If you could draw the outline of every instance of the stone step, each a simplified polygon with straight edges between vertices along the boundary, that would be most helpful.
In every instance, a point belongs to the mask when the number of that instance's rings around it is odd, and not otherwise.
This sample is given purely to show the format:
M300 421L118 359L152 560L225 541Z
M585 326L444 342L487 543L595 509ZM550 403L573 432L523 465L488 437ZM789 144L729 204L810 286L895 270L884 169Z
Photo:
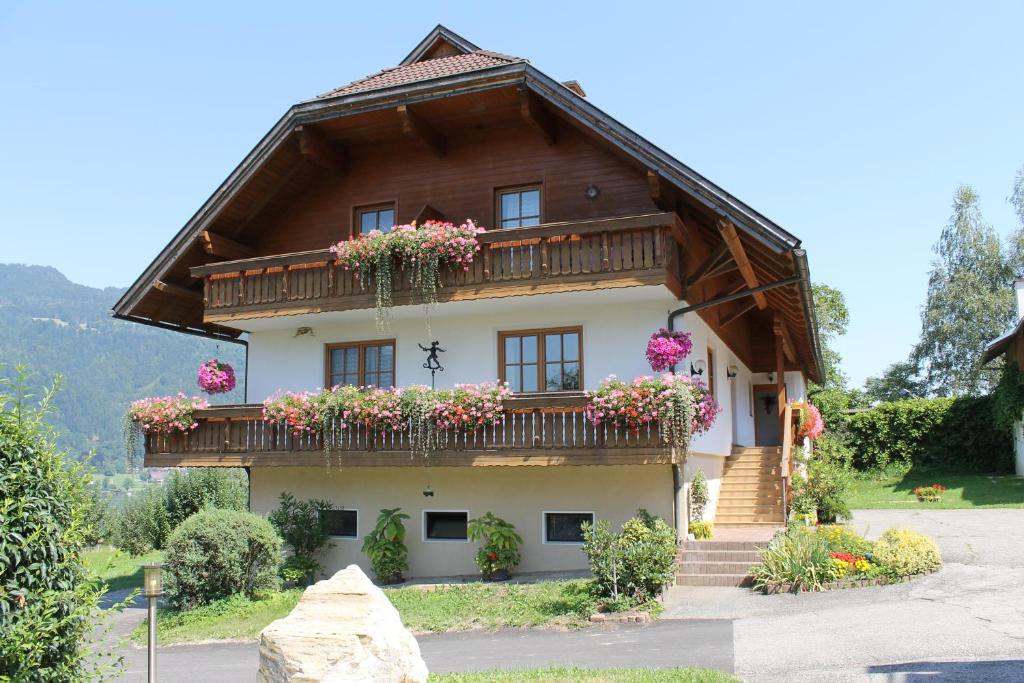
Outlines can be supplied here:
M781 493L773 491L757 492L747 492L739 491L737 492L721 492L718 501L719 508L725 504L777 504L781 505Z
M720 527L724 530L733 528L754 527L761 527L782 528L785 524L783 520L759 522L727 521L716 520L715 525L716 529ZM765 540L755 544L763 548L769 542Z
M777 482L781 485L780 476L771 473L764 475L757 472L735 472L723 474L721 485L736 484L773 484Z
M736 471L756 471L777 470L781 469L779 463L774 461L738 461L734 462L725 462L723 473L725 474Z
M753 541L732 541L710 540L685 540L681 546L682 552L699 551L707 552L716 551L756 551L759 545L764 545Z
M745 454L764 453L781 454L781 446L736 446L734 445L731 450L731 454Z
M750 562L691 562L684 560L678 567L677 575L712 574L723 574L746 575L752 566L756 565L758 561Z
M676 578L676 584L686 586L731 586L736 587L752 585L752 578L745 575L717 574L685 575L679 574Z
M715 524L737 524L741 525L762 524L771 524L780 525L785 524L781 510L777 513L769 514L717 514Z
M714 550L710 551L696 550L689 550L677 555L677 561L696 562L732 562L757 563L760 558L759 552L755 550Z
M722 480L719 491L721 492L728 491L772 491L781 492L782 486L780 481L772 479L767 480L758 478L748 482L733 478Z

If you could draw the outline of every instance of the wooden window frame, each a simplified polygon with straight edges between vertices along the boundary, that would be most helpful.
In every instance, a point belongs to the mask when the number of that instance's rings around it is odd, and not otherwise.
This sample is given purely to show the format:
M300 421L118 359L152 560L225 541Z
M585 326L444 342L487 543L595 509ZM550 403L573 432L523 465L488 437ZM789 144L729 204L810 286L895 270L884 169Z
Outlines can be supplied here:
M501 383L506 382L505 369L505 340L509 337L515 337L536 335L538 339L537 363L538 371L537 393L557 393L561 391L582 391L584 385L583 325L517 330L498 331L498 376ZM565 334L575 332L578 336L578 358L579 374L577 390L566 390L546 391L546 367L545 346L543 338L546 334Z
M324 387L329 388L333 386L331 382L331 352L336 349L351 348L358 348L358 367L359 383L355 386L365 386L365 367L364 363L366 348L378 346L391 345L392 349L394 382L392 386L398 386L397 369L397 344L395 338L385 339L333 343L325 344L324 359Z
M503 194L535 190L539 192L539 207L538 224L543 224L545 221L545 211L544 206L545 190L542 182L529 183L495 188L493 196L494 212L494 229L506 229L511 230L521 226L505 228L502 226L501 207L501 198Z
M715 369L716 360L714 347L708 346L706 349L708 370L707 381L708 390L712 397L717 400L717 390L716 386L717 376Z
M353 205L352 210L352 218L350 234L350 240L362 235L361 228L361 215L365 212L374 211L378 211L389 208L394 211L395 219L395 224L398 224L398 199L384 200L377 202Z

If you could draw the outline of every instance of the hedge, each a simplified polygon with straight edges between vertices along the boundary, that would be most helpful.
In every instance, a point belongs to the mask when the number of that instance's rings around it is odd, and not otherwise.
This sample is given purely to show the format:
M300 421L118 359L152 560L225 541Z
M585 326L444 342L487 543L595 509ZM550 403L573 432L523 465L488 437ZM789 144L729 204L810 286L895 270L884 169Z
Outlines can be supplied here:
M883 403L871 409L851 415L846 425L854 453L852 465L859 470L882 468L891 465L937 467L968 472L1003 472L1012 469L1013 450L1012 435L1004 428L997 426L991 396L951 398L915 399Z

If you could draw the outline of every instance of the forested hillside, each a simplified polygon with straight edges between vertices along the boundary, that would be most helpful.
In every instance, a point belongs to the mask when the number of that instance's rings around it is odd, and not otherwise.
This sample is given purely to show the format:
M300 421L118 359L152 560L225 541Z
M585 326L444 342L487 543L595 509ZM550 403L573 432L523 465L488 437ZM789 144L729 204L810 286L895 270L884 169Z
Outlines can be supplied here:
M214 355L235 365L240 383L233 393L217 398L218 403L243 401L244 348L237 344L217 343L211 340L112 319L109 309L125 290L113 287L98 289L69 282L56 268L0 263L0 375L11 375L15 364L24 363L31 368L33 388L43 388L59 373L64 377L64 387L56 401L59 410L50 420L62 433L63 444L79 459L95 450L94 464L102 474L125 470L126 462L121 435L121 419L131 399L182 391L194 396L200 393L195 381L198 364Z

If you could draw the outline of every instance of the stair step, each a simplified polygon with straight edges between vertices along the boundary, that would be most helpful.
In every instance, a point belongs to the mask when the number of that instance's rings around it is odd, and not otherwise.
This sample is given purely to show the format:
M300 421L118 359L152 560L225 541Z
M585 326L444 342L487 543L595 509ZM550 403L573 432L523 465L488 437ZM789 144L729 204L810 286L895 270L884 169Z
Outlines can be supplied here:
M760 554L755 550L714 550L710 551L696 550L688 550L677 556L678 561L695 562L734 562L755 563L759 562Z
M733 524L744 525L769 523L781 526L784 522L781 511L775 514L724 514L716 515L715 524Z
M781 453L781 446L740 446L734 445L730 451L735 454L740 453Z
M746 575L751 567L757 564L757 561L751 562L692 562L684 561L679 566L677 575L712 574L725 574Z
M759 545L765 544L752 541L731 541L709 540L688 540L683 542L682 547L683 552L698 551L710 552L711 551L756 551Z
M759 522L749 521L722 521L716 520L715 524L716 528L720 527L723 529L731 528L754 527L763 527L782 528L786 523L782 519ZM758 546L763 547L767 545L768 541L757 542Z
M743 471L752 470L757 471L772 470L776 470L780 469L778 462L736 461L738 462L726 462L722 473L727 474L734 471Z
M780 491L782 490L781 482L774 480L757 479L749 482L740 481L731 478L722 481L719 490L721 492L729 490L742 491L748 490L753 491L765 490Z
M721 505L727 502L736 503L774 502L781 503L781 492L777 491L730 491L726 492L720 492L718 504Z
M700 575L677 575L676 580L676 585L693 586L727 586L738 587L751 585L753 581L751 577L744 575L716 574L704 574Z
M733 472L735 473L723 475L722 481L722 485L733 483L750 484L770 484L778 482L781 478L780 476L771 474L765 475L755 472Z

